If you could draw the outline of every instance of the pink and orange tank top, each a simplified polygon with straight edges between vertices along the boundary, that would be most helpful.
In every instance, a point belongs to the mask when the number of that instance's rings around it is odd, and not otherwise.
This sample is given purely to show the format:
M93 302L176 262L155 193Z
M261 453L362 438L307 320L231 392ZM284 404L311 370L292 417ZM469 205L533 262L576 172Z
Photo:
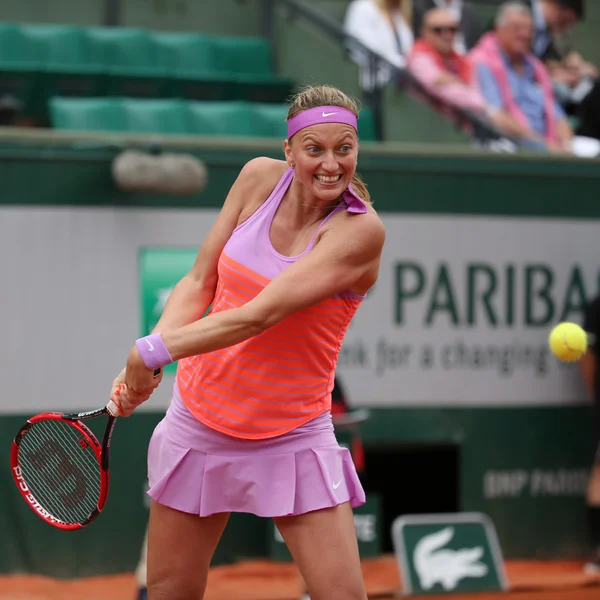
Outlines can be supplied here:
M262 333L233 346L180 360L178 366L176 381L183 402L195 417L204 424L218 431L238 438L263 439L284 434L330 410L335 368L343 339L350 322L364 297L346 292L291 315ZM265 203L248 219L234 230L221 255L218 264L218 281L211 313L233 309L251 300L282 271L312 249L318 229L303 254L290 257L278 253L270 242L270 227L277 209L294 176L294 171L290 167L285 173ZM319 229L334 215L347 207L342 203L320 224Z

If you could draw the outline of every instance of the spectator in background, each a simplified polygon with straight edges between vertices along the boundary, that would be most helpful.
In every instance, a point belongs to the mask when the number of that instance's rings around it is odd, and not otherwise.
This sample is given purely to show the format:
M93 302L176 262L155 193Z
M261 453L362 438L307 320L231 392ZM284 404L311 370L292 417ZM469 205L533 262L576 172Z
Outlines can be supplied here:
M352 38L355 38L365 46L381 56L397 67L404 67L406 63L406 58L412 47L414 38L411 26L412 20L412 0L354 0L349 6L345 15L344 26L345 33ZM370 91L377 85L382 86L391 81L393 74L389 67L381 65L373 73L373 66L368 55L349 40L348 45L351 57L361 68L361 84L364 89Z
M593 553L585 567L586 572L600 573L600 425L600 367L597 354L600 346L600 296L589 303L585 309L583 327L588 333L592 334L590 347L588 351L581 359L579 364L584 381L594 401L595 419L595 440L598 445L590 476L587 497L587 507L590 538L594 549Z
M534 16L535 32L533 44L533 51L546 65L549 70L557 100L562 104L568 114L576 116L579 122L577 130L578 135L600 139L600 87L598 83L598 71L595 65L583 59L568 39L568 33L576 22L584 18L584 0L527 0Z
M530 10L521 2L507 2L500 7L496 17L494 31L486 33L468 56L475 66L477 80L484 99L491 108L490 119L502 131L518 139L527 147L561 153L570 152L573 133L562 107L556 102L549 73L543 63L530 52L533 35L533 20Z
M460 29L454 39L454 51L459 54L464 54L476 44L483 32L481 21L477 12L471 4L462 0L415 0L413 11L413 28L415 35L419 36L422 30L424 17L428 11L435 8L444 9L450 11L460 25Z
M485 112L486 108L484 100L475 82L473 67L467 58L456 52L454 43L459 30L459 22L455 14L446 9L432 9L427 12L422 20L421 39L416 40L408 61L408 68L428 92L442 101L436 108L442 112L446 112L444 104L479 113Z
M600 84L597 79L594 79L592 87L590 91L584 94L586 84L583 80L579 85L575 85L572 89L572 94L569 98L576 104L574 112L579 120L579 124L577 128L578 135L600 140ZM580 66L575 66L574 70L580 76L582 72ZM573 55L572 60L577 64L578 60L577 55Z
M543 61L560 61L564 56L563 52L556 42L556 36L564 33L578 20L583 18L583 0L522 0L531 10L534 22L534 36L532 44L532 49L535 55Z

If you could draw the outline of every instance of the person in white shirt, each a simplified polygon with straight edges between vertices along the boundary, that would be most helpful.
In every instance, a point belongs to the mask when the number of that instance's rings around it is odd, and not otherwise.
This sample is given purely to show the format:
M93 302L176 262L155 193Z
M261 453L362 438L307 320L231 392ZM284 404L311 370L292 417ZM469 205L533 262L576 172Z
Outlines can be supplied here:
M354 0L348 7L344 21L344 31L349 36L348 45L351 57L361 68L361 84L364 90L371 90L376 86L382 86L390 82L393 76L393 71L386 65L381 65L373 72L371 63L368 55L354 44L352 40L356 40L394 65L401 68L406 65L406 57L411 51L414 39L412 28L412 0Z

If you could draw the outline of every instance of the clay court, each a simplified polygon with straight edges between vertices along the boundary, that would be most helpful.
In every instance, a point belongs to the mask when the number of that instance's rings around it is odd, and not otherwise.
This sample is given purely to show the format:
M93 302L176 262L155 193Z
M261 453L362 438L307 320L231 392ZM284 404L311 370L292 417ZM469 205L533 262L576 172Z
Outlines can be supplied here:
M425 596L431 600L446 598L473 600L600 600L600 575L587 575L582 572L582 563L573 561L553 562L538 562L532 561L514 562L508 561L506 566L511 588L511 592L461 595ZM301 591L294 566L288 563L275 563L267 561L248 561L233 565L214 567L211 572L205 600L298 600ZM76 581L58 581L43 577L27 576L10 576L0 578L0 600L135 600L135 582L132 573L114 576L89 578ZM394 557L385 557L363 561L363 570L370 599L387 600L399 597L400 581Z

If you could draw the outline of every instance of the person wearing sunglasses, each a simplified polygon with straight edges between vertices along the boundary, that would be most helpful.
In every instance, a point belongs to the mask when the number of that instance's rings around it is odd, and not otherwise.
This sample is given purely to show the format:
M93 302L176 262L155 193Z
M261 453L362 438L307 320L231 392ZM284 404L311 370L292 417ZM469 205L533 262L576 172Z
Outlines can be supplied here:
M408 69L428 92L439 100L435 108L452 119L452 107L483 113L486 109L485 102L475 83L474 72L467 58L454 50L455 39L459 32L459 22L453 13L444 9L433 9L425 13L421 30L421 38L416 41L408 61Z
M460 54L464 54L476 44L483 32L482 22L478 12L471 3L460 0L415 0L413 7L413 28L417 36L422 29L425 16L428 11L437 8L449 11L455 18L459 25L459 30L454 39L454 50Z

